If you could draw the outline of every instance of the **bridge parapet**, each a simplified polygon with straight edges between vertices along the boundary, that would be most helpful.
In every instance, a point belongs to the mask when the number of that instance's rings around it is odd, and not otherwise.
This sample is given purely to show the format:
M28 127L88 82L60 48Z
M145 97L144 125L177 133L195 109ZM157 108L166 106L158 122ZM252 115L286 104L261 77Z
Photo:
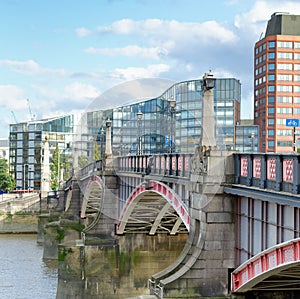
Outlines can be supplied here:
M183 154L173 153L171 154L142 155L119 157L118 160L118 171L125 172L132 172L149 174L160 175L183 177L189 178L191 170L191 162L192 154Z
M234 153L235 163L235 183L243 185L257 187L263 189L268 189L276 191L282 191L300 195L300 156L295 154L259 153L251 154L253 153Z

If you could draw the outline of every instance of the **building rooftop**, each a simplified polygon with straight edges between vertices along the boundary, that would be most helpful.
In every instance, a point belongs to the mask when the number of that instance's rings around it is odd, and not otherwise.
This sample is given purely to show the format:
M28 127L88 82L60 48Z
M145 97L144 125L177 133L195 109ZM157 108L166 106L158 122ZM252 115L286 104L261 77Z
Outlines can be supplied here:
M276 12L272 14L271 18L268 22L268 23L265 36L280 35L300 35L300 15L295 15L284 12Z

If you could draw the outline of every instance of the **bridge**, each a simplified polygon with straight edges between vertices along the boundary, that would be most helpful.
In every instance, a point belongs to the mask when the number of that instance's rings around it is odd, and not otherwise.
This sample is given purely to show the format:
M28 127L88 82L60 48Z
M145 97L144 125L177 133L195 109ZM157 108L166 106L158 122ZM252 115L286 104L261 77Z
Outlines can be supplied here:
M213 296L234 294L242 298L260 291L260 295L276 291L276 298L282 298L289 292L299 291L300 225L300 176L299 155L292 154L237 153L218 149L214 138L212 89L203 101L208 107L208 113L203 113L203 134L200 146L196 147L194 154L176 153L169 153L150 155L113 156L111 149L111 128L107 125L105 158L94 162L81 169L77 169L74 175L64 186L65 193L64 202L65 217L79 215L80 221L85 227L81 236L80 246L86 246L91 238L100 237L106 240L116 240L125 235L143 234L149 236L166 235L171 238L180 235L186 236L186 243L181 253L174 262L149 278L148 285L150 294L158 298L181 297ZM85 282L85 288L90 283L82 271L80 279ZM98 281L95 288L95 292L99 292ZM117 292L117 285L112 291ZM285 293L280 297L280 291ZM78 256L83 255L81 250Z

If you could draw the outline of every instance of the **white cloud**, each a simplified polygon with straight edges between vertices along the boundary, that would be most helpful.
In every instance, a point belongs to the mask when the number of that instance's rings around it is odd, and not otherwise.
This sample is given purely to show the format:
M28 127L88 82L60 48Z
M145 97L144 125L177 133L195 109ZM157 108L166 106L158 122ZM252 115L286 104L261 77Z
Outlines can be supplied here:
M24 109L26 106L26 100L24 96L24 92L20 87L12 85L0 85L0 106L4 107L4 109L8 109L17 110ZM1 110L3 109L2 107Z
M96 98L101 93L94 86L77 82L71 84L64 87L64 93L63 97L67 99L70 99L75 101L79 101L79 102L83 100L92 99Z
M91 35L91 31L87 29L82 27L83 28L77 28L75 31L75 32L77 35L77 36L81 37L85 37L89 35Z
M140 78L149 78L158 77L163 73L167 72L170 70L170 66L165 64L157 64L155 65L149 65L149 66L145 68L139 67L119 68L115 69L111 74L112 77L117 78L128 81Z
M66 71L63 69L56 69L42 68L38 63L33 60L22 61L8 60L0 60L0 66L7 67L13 71L19 73L27 75L49 74L60 75L62 76L66 75Z
M90 54L98 54L110 56L123 56L134 57L139 56L145 58L157 60L160 59L168 54L168 52L165 48L159 47L152 47L148 48L142 47L135 45L131 45L121 48L89 48L84 51Z

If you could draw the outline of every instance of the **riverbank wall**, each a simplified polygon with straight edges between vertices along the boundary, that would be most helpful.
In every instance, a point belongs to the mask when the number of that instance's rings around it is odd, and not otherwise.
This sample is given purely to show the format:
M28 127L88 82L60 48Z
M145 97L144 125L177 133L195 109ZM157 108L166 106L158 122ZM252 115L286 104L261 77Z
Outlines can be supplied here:
M8 214L4 214L0 215L0 234L33 234L31 233L37 234L38 230L38 221L39 217L37 214L25 213L20 213L12 214L6 213Z

